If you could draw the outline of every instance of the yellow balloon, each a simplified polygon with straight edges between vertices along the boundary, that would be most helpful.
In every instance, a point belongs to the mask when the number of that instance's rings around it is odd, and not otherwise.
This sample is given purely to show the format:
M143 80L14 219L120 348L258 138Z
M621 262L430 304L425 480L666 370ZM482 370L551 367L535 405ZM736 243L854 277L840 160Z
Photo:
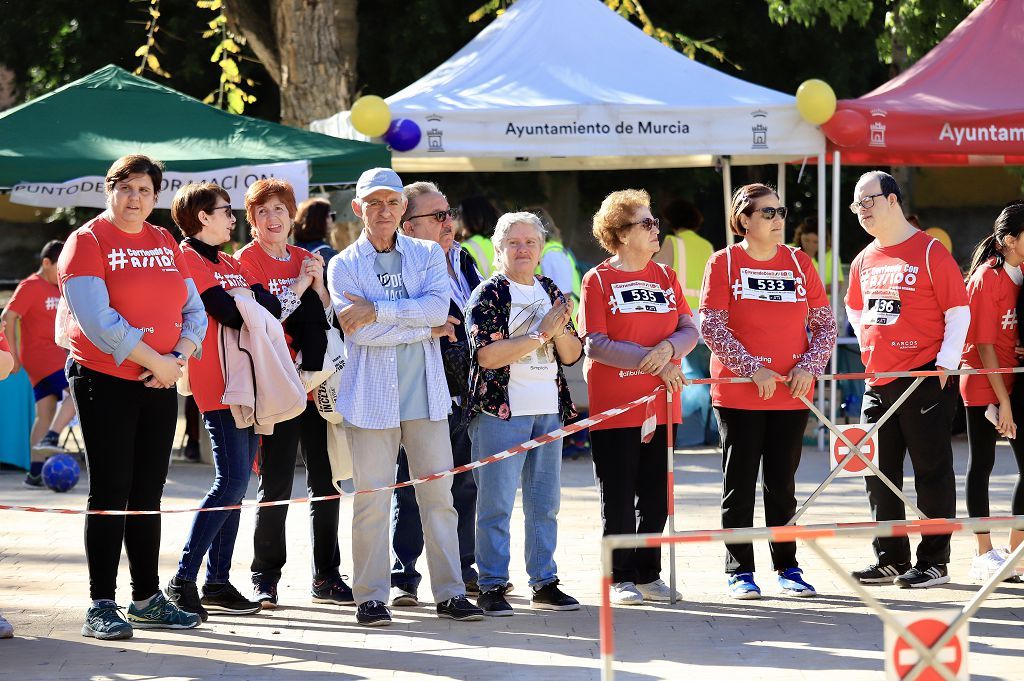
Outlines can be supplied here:
M370 137L377 137L383 135L387 130L391 122L391 114L387 103L381 97L374 95L367 95L360 98L353 103L350 113L352 125L358 131Z
M932 227L925 230L925 233L939 241L948 251L952 252L952 242L950 236L944 229L937 227Z
M810 79L803 82L798 88L796 95L796 102L799 113L807 122L813 125L820 125L828 121L836 111L836 96L831 87L825 82L819 79Z

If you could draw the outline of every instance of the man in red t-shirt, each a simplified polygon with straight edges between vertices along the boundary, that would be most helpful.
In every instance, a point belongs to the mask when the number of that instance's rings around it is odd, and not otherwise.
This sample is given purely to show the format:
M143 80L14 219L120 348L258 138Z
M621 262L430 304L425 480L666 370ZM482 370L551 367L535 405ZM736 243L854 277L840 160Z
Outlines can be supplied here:
M901 190L891 175L873 170L859 178L852 207L863 229L876 238L852 262L846 299L847 315L859 340L867 373L957 368L970 322L970 311L963 276L948 250L908 222L903 214ZM930 518L955 517L956 503L951 441L951 426L957 399L956 383L945 378L927 377L879 430L878 466L882 473L902 490L904 457L909 449L920 510ZM909 540L905 537L878 538L874 542L877 564L851 574L864 584L893 582L902 588L920 588L949 582L950 535L923 536L917 548L917 563L911 567ZM871 378L864 396L862 422L870 424L878 421L914 380L910 378L889 379ZM876 521L905 519L905 504L876 476L865 477L870 508Z
M24 367L32 384L36 403L36 417L30 438L32 446L30 469L25 480L26 487L43 488L41 470L47 456L62 451L58 443L59 435L75 416L74 400L67 399L68 383L65 373L67 351L57 345L54 339L57 305L61 296L57 283L57 261L63 247L63 241L54 240L47 243L40 253L41 264L37 271L19 283L2 316L12 333L11 351L15 372Z

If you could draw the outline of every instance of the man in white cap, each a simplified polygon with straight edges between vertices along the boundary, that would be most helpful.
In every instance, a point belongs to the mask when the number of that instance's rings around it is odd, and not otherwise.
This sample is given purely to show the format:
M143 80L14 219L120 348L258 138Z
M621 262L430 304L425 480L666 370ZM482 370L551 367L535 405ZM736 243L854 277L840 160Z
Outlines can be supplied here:
M437 339L445 335L454 341L453 320L448 317L450 292L444 254L439 245L397 233L406 205L401 178L389 167L365 170L358 180L352 210L365 226L358 240L330 261L327 278L333 305L345 333L348 358L342 377L337 407L346 420L346 434L353 458L354 484L358 490L393 485L399 446L404 446L413 479L454 467L447 422L451 402ZM452 500L450 476L415 486L421 512L431 583L438 616L462 621L483 619L483 612L467 600L460 567L456 512ZM352 539L357 623L366 626L390 625L392 615L385 604L390 589L389 518L390 493L359 494L354 499Z

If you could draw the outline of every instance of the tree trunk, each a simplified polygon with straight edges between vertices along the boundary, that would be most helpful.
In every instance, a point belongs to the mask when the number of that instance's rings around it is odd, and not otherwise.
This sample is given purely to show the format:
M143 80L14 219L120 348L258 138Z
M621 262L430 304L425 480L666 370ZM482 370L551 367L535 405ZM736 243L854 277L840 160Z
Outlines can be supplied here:
M305 128L313 120L325 118L350 107L355 87L358 26L357 19L358 0L224 0L225 11L233 29L242 34L279 88L282 124Z

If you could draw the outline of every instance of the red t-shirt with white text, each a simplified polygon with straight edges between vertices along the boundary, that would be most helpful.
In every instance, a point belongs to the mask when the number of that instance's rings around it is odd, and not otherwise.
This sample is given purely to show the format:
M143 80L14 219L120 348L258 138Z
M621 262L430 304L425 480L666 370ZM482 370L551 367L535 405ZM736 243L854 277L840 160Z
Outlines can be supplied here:
M867 372L890 372L911 370L935 361L942 344L945 330L945 312L952 308L968 305L967 293L960 270L952 256L939 241L919 231L910 238L895 246L882 247L876 240L868 245L854 260L851 266L846 304L850 309L863 311L859 336L863 362ZM868 385L882 385L895 379L868 379Z
M50 283L40 276L34 273L18 284L7 308L20 316L20 338L19 357L33 385L54 373L64 369L68 352L56 344L54 338L57 305L61 295L58 286Z
M203 341L201 358L193 357L189 359L188 367L190 387L199 410L204 413L215 410L228 408L222 402L225 385L219 349L219 323L208 314L208 327ZM241 265L226 253L218 254L218 263L214 263L201 255L186 242L182 242L179 246L200 296L211 287L220 286L226 290L237 288L248 288L250 284L242 273Z
M692 314L673 269L652 261L641 271L627 272L616 269L606 260L583 276L579 325L581 336L600 332L613 341L627 341L646 347L653 347L676 331L680 316ZM584 374L587 382L591 413L595 414L647 395L664 384L660 378L638 370L624 370L594 361L587 357L584 363ZM592 430L641 426L645 416L645 407L638 407L593 426ZM673 401L673 423L681 422L680 400ZM658 424L666 424L666 414L660 399L657 412Z
M142 341L161 354L169 353L180 339L183 318L182 310L188 296L185 280L191 276L173 237L165 229L146 223L138 234L127 234L101 215L74 232L66 242L59 260L59 281L62 292L67 280L77 276L93 276L104 280L111 306L130 326L144 330ZM73 359L87 368L123 379L136 380L144 368L127 358L120 366L115 364L113 356L97 348L87 337L72 316L68 332Z
M741 245L734 245L713 254L706 267L702 291L701 308L729 311L728 328L740 344L766 368L786 377L809 349L806 326L809 309L829 306L821 280L811 260L802 250L780 245L774 257L766 261L755 260ZM756 410L794 410L807 408L805 404L792 396L786 386L778 386L770 400L759 398L756 385L750 382L713 384L711 388L712 403L719 407ZM729 378L737 376L712 353L710 374L712 378ZM806 398L813 401L813 390Z
M971 313L971 322L962 358L962 368L984 369L977 347L978 344L993 344L1000 368L1016 367L1018 363L1014 349L1018 342L1018 322L1016 308L1017 300L1021 285L1015 282L1004 266L994 269L986 264L976 270L967 285L967 291ZM981 406L999 403L987 375L967 375L961 377L960 392L966 406ZM999 374L1008 391L1012 390L1015 374Z

